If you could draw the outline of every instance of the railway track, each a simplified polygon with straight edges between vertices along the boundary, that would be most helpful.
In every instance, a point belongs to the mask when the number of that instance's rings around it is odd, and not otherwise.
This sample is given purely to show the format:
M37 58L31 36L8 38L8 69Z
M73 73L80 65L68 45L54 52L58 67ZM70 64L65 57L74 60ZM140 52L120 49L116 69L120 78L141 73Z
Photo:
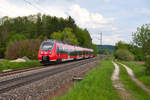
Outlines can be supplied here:
M0 77L11 75L20 73L29 71L34 70L42 69L43 68L50 67L50 65L49 66L40 66L28 68L21 69L17 69L9 71L4 72L0 72ZM54 64L50 64L53 65L55 64L56 66L56 63L52 63ZM64 63L65 63L65 62L64 61Z
M31 83L42 79L56 74L62 72L67 71L65 70L70 70L72 69L80 66L91 62L94 61L102 59L107 56L100 56L102 57L97 57L89 59L83 60L69 64L61 66L62 67L57 67L44 71L43 71L36 73L31 74L24 76L11 79L3 81L0 82L0 94L4 93L13 89L26 85Z
M41 67L36 67L28 68L20 69L9 71L4 72L0 72L0 77L11 75L19 73L26 72L31 70L35 70L43 68L46 68L43 66L39 66Z
M17 69L9 71L4 72L0 72L0 77L8 76L11 75L25 72L33 70L36 70L48 67L50 67L50 65L47 66L40 66L28 68L21 69ZM72 62L70 61L66 62L64 62L60 64L70 63ZM58 65L60 65L57 63L52 63L51 65L55 65L53 64Z

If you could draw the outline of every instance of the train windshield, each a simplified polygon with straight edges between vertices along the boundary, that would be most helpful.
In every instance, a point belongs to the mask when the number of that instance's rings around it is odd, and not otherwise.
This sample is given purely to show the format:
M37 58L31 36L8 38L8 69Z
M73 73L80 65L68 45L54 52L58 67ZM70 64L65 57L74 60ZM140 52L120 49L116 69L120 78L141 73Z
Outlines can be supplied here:
M42 50L43 50L47 51L52 49L53 47L53 43L49 42L44 42L43 44L42 42L41 49Z

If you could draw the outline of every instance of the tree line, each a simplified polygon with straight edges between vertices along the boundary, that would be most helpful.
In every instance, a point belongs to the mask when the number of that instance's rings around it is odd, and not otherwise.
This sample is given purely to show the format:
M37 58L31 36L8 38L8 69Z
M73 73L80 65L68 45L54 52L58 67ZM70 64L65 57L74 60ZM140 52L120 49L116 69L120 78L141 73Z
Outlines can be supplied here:
M26 51L27 49L24 48L31 47L33 46L31 44L33 44L35 48L33 48L36 52L34 53L38 53L37 47L38 48L39 48L40 42L46 39L54 39L62 41L81 46L91 48L95 48L93 49L97 50L96 45L92 44L92 39L87 29L83 29L78 26L77 25L72 17L70 15L69 17L65 19L60 17L61 18L59 18L55 16L46 15L42 15L39 13L35 15L24 16L22 17L9 18L11 17L6 16L0 19L0 57L4 57L8 58L12 57L11 59L19 57L23 56L22 55L27 56L25 55L31 56L30 58L36 59L36 56L32 57L32 55L27 55L29 54L27 53L31 51ZM12 51L17 54L12 56L11 50ZM21 51L17 51L15 50L18 50L14 48L17 48ZM19 53L17 52L20 52L21 55L19 55ZM41 41L39 42L34 42L36 41ZM38 45L34 45L38 43ZM22 45L24 45L23 46L19 46ZM24 47L25 44L26 47ZM22 50L23 48L24 50L24 51Z
M146 24L142 25L143 26L137 28L136 32L133 33L132 43L128 44L129 43L125 43L121 41L116 44L115 49L115 54L114 52L115 58L122 60L131 61L135 60L138 61L145 61L146 70L145 68L145 70L148 75L150 75L150 24Z

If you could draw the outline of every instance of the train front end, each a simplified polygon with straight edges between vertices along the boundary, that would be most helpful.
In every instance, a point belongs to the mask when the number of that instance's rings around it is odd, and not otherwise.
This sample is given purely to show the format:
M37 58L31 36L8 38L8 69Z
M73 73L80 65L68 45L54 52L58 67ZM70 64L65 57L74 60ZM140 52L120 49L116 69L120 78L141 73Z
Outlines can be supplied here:
M38 56L38 60L42 63L48 63L54 61L58 60L57 59L56 52L56 46L55 42L54 42L50 40L47 40L43 42L42 43L39 50Z

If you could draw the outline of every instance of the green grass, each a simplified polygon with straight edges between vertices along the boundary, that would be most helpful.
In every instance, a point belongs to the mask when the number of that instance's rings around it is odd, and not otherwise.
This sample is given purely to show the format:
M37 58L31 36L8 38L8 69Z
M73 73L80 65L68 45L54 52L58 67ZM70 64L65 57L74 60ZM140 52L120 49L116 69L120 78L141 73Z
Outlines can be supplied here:
M114 67L111 62L112 59L109 58L102 61L101 64L99 63L96 68L95 68L91 71L86 74L85 78L80 82L74 84L74 85L68 92L65 96L59 97L54 98L53 100L120 100L118 94L114 88L113 88L111 80L111 76L114 69Z
M121 83L122 82L129 93L131 93L132 97L133 95L134 100L150 100L150 95L146 92L140 87L132 80L131 79L128 74L124 67L119 64L120 68L120 77L119 75L120 79Z
M39 61L35 60L26 62L10 62L7 60L4 60L0 61L0 71L10 69L20 69L32 67L36 66L40 66L41 65Z
M132 69L136 77L142 82L149 88L150 88L150 76L146 75L145 73L145 69L146 67L145 66L140 64L136 64L135 62L121 62L126 65Z

